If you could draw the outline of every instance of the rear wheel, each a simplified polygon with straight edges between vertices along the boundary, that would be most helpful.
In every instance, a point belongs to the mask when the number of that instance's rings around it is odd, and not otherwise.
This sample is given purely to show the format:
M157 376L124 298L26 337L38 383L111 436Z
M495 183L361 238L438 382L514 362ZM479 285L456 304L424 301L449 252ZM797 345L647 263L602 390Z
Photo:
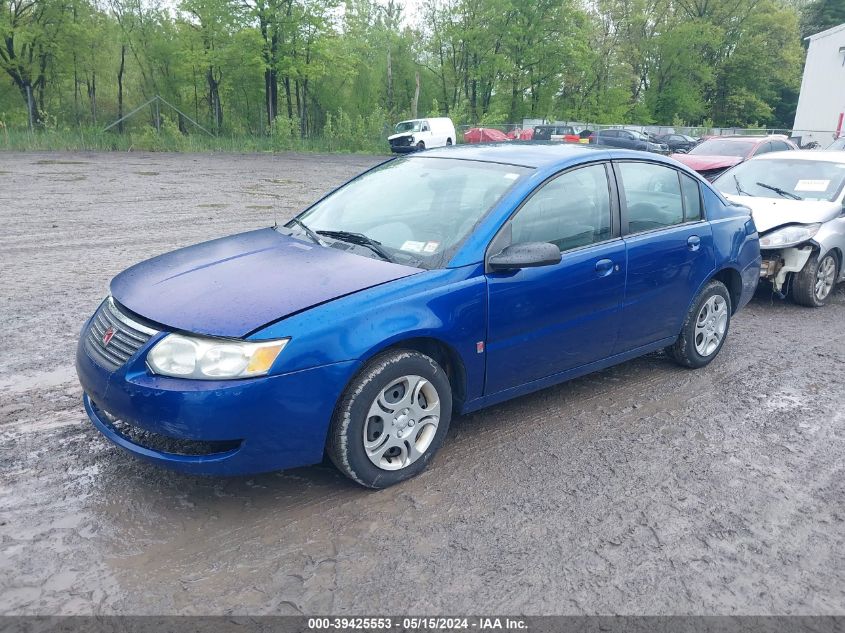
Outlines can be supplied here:
M820 307L826 304L834 288L838 274L838 262L835 256L830 252L820 259L815 252L808 260L802 270L795 275L792 288L792 297L797 304L812 307Z
M446 143L447 146L451 146L453 143L451 138L447 138Z
M730 295L725 285L719 281L713 280L701 291L692 305L684 322L680 335L674 344L666 348L666 352L677 362L685 367L696 368L703 367L710 363L719 353L728 333L732 308Z
M431 358L415 351L397 350L377 356L352 381L343 395L334 415L327 443L327 453L339 470L358 483L369 488L384 488L412 477L422 471L442 444L450 423L452 407L451 387L444 370Z

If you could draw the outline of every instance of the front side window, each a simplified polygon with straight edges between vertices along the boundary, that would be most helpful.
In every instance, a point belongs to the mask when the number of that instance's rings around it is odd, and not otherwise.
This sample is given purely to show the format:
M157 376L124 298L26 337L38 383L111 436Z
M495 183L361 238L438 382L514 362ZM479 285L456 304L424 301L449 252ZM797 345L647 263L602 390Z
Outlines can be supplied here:
M605 165L592 165L567 172L544 185L532 195L511 222L512 244L532 242L549 242L555 244L563 251L607 240L611 237L611 205Z
M639 162L623 162L618 164L619 170L623 183L629 228L630 233L648 231L684 223L684 212L678 172L672 168L651 163Z
M482 218L520 178L531 172L530 168L478 161L417 156L392 160L362 175L320 201L297 218L319 236L322 231L356 233L376 242L392 261L427 268L435 268L442 265L451 249L462 241ZM286 227L298 237L307 239L301 226L292 221ZM356 252L373 255L368 248L359 248ZM332 243L333 236L325 235L325 243Z

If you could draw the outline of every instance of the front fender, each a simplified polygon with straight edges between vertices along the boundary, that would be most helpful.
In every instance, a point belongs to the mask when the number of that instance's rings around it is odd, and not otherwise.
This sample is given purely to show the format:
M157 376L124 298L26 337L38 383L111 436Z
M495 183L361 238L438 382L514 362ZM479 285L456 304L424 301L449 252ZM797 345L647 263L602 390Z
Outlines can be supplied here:
M349 378L377 353L404 340L419 338L436 339L455 353L463 366L466 377L466 399L482 396L484 373L484 355L477 352L476 344L486 338L486 281L480 265L459 268L427 271L343 297L276 322L255 334L254 339L290 337L290 341L272 369L270 373L286 373L328 364L352 361Z

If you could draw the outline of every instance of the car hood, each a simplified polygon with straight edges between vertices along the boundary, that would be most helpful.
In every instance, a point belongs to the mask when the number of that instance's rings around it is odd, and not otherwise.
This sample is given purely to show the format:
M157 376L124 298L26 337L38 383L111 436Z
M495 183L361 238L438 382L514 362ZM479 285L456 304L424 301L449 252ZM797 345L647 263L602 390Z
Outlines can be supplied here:
M410 132L405 132L401 133L393 134L388 137L388 141L398 138L403 137L409 137L414 135L414 132L408 131Z
M745 160L741 157L729 156L697 155L689 154L671 154L673 158L686 165L696 171L703 171L722 168L729 168Z
M206 242L171 252L142 262L117 275L111 282L111 292L116 301L140 316L173 329L213 336L242 337L269 323L319 304L371 287L421 272L417 269L300 241L268 228Z
M734 202L750 208L758 232L763 233L780 226L798 223L803 224L822 223L837 217L841 211L841 206L836 202L782 199L726 194L725 197Z

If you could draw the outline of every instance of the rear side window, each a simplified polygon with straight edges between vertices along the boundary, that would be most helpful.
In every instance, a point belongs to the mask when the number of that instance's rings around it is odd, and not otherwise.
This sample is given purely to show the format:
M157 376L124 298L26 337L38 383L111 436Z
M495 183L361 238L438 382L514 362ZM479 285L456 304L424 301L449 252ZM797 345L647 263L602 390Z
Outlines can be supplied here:
M684 209L678 172L671 168L651 163L639 162L625 162L617 164L622 178L630 234L653 230L684 223Z
M592 165L566 172L538 189L513 218L511 225L512 236L511 244L532 242L551 242L564 251L607 240L611 237L611 206L605 165Z
M703 216L699 184L695 179L685 174L679 172L681 183L681 187L685 213L685 221L691 221L700 220Z
M781 141L772 141L772 145L773 151L788 151L792 149L790 145L785 142Z

